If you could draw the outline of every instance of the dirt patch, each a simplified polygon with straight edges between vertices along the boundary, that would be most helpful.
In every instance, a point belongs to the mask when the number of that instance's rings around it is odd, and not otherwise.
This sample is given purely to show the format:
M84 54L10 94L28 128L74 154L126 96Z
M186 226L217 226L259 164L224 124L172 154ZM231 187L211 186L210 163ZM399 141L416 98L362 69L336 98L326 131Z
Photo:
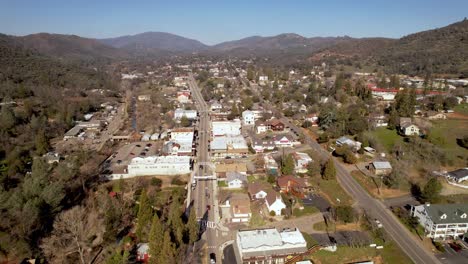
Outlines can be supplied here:
M457 119L468 120L468 115L465 115L461 113L455 112L453 113L448 113L447 116L449 119Z
M448 184L447 182L443 181L442 184L443 188L441 192L441 195L448 196L446 195L464 194L468 194L468 189L466 189Z
M349 223L347 224L340 224L336 225L336 230L339 231L357 231L361 230L360 225L359 223Z

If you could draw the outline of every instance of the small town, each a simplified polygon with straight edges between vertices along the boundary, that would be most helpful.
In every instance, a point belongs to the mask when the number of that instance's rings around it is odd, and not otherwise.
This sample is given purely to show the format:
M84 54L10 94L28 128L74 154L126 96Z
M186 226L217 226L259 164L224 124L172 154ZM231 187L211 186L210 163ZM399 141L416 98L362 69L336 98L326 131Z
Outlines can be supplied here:
M269 37L258 36L206 45L199 41L161 32L149 32L112 38L93 38L47 33L23 34L14 27L0 26L0 55L0 131L1 135L0 167L0 264L78 263L85 264L161 263L294 264L468 263L468 63L468 22L465 18L452 24L422 24L424 29L397 37L387 37L384 27L376 38L333 37L304 37L289 32Z

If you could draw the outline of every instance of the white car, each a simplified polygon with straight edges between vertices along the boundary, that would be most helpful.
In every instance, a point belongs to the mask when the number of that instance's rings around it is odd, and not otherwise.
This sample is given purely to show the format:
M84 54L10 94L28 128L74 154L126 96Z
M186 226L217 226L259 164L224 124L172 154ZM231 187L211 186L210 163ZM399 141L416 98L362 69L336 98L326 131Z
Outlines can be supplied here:
M375 219L375 222L378 228L382 228L383 226L379 220Z

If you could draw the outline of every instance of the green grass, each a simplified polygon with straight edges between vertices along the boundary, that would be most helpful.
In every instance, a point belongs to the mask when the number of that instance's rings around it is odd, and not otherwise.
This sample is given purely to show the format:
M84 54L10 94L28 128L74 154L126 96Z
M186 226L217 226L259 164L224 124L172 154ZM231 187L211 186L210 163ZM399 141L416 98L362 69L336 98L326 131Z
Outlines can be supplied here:
M457 139L467 135L468 127L468 120L440 120L432 122L434 123L428 134L428 138L431 143L440 147L445 150L450 159L454 160L458 159L461 166L465 165L466 160L468 160L468 151L464 148L460 147L457 143Z
M293 215L296 217L300 217L302 216L314 214L319 212L321 211L317 208L313 206L304 206L304 208L305 209L301 210L298 208L294 208L293 211Z
M330 221L328 225L328 227L327 226L324 220L321 222L316 223L313 225L313 229L319 231L326 231L327 229L328 228L328 230L333 230L335 229L334 222Z
M464 104L460 104L456 106L455 106L453 110L458 113L465 114L463 115L468 115L468 103L462 103Z
M311 248L313 246L318 244L318 243L311 235L304 232L301 232L303 236L307 243L307 248Z
M319 181L314 184L323 192L323 193L327 195L331 203L336 204L334 205L341 204L347 205L352 203L352 198L345 192L337 181L338 180L326 180L320 179ZM337 200L338 198L340 201L339 203Z
M248 182L251 183L255 181L256 179L254 175L248 175L247 178Z
M382 127L380 127L371 132L374 137L379 140L383 147L389 152L391 151L394 145L398 142L402 141L402 137L398 135L396 130L392 130Z
M228 186L226 181L218 181L218 187L227 187Z
M254 211L253 211L251 216L250 221L249 223L250 227L261 227L265 225L265 221L259 213L260 212Z

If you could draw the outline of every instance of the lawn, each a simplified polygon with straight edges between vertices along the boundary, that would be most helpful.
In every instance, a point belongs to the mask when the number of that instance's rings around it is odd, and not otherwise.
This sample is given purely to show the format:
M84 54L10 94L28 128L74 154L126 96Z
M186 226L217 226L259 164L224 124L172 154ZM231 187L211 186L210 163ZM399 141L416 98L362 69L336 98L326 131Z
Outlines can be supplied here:
M428 139L434 144L444 149L449 156L454 160L458 160L460 166L466 165L465 164L468 159L468 151L464 148L460 147L457 143L457 139L467 135L468 127L468 120L452 120L445 120L433 121L433 127L429 131Z
M392 130L383 127L379 128L378 128L371 132L372 135L379 140L383 147L389 152L391 151L394 145L398 142L402 141L402 137L398 135L396 130Z
M258 211L253 211L250 219L249 226L252 227L261 227L265 225L265 221Z
M337 181L338 180L325 180L321 179L314 183L314 185L318 187L318 188L331 203L335 205L342 204L349 205L347 204L352 204L352 198L345 192Z
M218 181L218 187L227 187L228 186L226 181Z
M317 208L313 206L304 206L304 208L305 209L301 210L298 208L294 208L293 211L293 215L296 217L300 217L302 216L314 214L319 212L321 211Z
M354 179L373 197L377 197L378 193L378 187L381 187L376 184L380 184L380 179L375 179L365 175L362 172L358 171L352 171L351 174Z
M327 226L324 220L321 222L316 223L313 225L313 229L319 231L327 231ZM334 222L330 221L328 226L328 230L335 230L335 226Z
M458 113L465 114L463 115L468 115L468 103L462 103L464 104L460 104L454 107L454 111Z
M251 183L255 181L256 181L256 179L254 175L248 175L247 178L248 182Z

